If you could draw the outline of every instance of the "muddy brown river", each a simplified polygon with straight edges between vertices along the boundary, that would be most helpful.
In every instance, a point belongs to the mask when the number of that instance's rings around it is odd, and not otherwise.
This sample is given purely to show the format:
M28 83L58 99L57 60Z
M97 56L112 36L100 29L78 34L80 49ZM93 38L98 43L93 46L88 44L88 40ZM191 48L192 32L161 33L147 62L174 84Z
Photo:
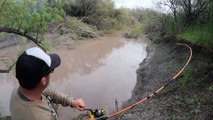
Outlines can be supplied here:
M54 50L53 51L59 54L62 60L61 66L55 70L51 77L52 77L51 86L56 89L64 93L69 94L76 98L83 98L86 104L86 108L103 108L109 113L116 110L115 101L116 99L118 102L118 107L121 107L122 103L130 98L133 89L136 83L136 70L139 66L139 63L143 61L146 56L146 47L149 42L145 37L139 40L132 40L123 38L119 36L112 36L108 37L104 37L93 40L80 41L76 42L71 50L62 49ZM18 84L14 77L14 71L9 74L0 74L0 112L5 115L9 115L9 104L10 94L14 86ZM59 113L63 120L69 120L77 116L79 112L68 107L59 107Z

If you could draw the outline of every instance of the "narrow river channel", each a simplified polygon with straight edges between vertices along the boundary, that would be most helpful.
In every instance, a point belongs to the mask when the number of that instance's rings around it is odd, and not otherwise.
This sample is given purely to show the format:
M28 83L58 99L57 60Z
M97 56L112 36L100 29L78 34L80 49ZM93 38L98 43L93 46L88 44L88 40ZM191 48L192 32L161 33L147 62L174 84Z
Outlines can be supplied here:
M126 39L122 37L116 36L112 36L108 37L104 37L93 40L79 41L75 45L72 50L58 49L60 50L52 50L60 55L62 62L61 66L55 70L51 77L52 77L51 86L56 89L64 93L69 94L76 98L83 98L86 103L86 107L94 109L97 108L101 108L105 109L108 113L113 111L116 109L115 104L115 100L119 101L118 102L118 107L120 107L123 102L127 100L131 97L132 91L136 83L136 70L139 66L139 63L143 61L147 54L146 51L146 47L148 43L146 39L134 40ZM9 74L0 74L0 112L2 112L6 115L9 115L9 104L10 94L13 88L17 83L14 77L14 72ZM63 120L69 120L77 116L79 112L68 107L59 107L59 113Z

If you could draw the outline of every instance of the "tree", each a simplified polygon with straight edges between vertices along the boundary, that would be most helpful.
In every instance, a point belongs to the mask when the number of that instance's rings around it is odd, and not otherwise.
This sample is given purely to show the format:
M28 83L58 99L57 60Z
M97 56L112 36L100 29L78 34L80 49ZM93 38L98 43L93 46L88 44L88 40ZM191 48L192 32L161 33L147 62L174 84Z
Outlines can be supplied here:
M180 3L180 4L184 11L184 19L185 17L184 26L186 27L191 25L192 23L197 21L198 20L203 18L207 12L207 10L208 0L181 0Z
M179 23L180 23L178 19L178 12L180 8L179 1L180 0L159 0L161 1L157 0L157 4L160 6L165 6L169 7L169 8L171 11L174 18L175 30L177 34L179 31Z
M64 16L64 11L56 6L50 6L46 0L1 0L0 3L0 32L12 33L17 35L22 36L32 41L40 47L44 49L41 44L42 40L43 40L43 36L47 29L49 24L52 23L62 20L63 14ZM13 65L12 65L8 67L8 70L0 70L0 73L5 72L9 72L11 69Z
M0 12L1 16L0 17L0 32L12 33L25 37L29 39L42 48L40 44L43 37L44 32L47 30L47 27L50 22L54 22L62 19L61 15L63 15L63 11L58 9L58 8L47 6L47 5L46 1L22 0L3 0L5 1L0 1L0 7L1 5Z

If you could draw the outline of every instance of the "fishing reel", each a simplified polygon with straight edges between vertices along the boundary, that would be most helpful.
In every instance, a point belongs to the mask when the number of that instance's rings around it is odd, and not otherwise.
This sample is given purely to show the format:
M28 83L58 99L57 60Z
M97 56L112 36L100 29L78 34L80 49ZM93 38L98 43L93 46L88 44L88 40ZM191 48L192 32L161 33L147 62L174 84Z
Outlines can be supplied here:
M89 109L83 109L89 111L90 112L89 117L90 118L96 120L106 120L108 118L104 109L93 109L95 110Z

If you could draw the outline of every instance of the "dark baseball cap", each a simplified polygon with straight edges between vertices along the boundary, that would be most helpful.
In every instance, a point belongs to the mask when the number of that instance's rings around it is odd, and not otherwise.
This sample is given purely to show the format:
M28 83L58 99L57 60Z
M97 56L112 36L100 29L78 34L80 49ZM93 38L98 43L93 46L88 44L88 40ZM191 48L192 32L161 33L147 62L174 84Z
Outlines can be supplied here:
M16 77L18 80L20 85L25 88L28 89L32 89L36 87L42 78L42 77L46 76L52 72L55 68L59 66L61 62L60 57L56 54L48 54L38 47L34 47L28 49L18 57L18 59L16 63Z

